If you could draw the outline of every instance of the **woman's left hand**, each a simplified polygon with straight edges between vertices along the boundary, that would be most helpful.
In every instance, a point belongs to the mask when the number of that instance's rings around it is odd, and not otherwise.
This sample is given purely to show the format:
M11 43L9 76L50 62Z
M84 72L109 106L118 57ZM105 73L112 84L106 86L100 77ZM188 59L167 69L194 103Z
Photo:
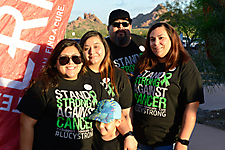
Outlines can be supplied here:
M127 136L124 141L124 150L137 150L137 145L138 143L134 136Z

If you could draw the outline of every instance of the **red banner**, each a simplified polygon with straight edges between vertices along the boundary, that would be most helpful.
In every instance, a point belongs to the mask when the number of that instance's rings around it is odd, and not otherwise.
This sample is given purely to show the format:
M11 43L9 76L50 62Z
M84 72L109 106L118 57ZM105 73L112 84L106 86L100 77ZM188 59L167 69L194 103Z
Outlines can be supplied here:
M16 107L23 95L22 91L28 84L31 78L35 77L45 63L51 52L57 43L63 38L72 8L74 0L5 0L1 0L0 3L0 65L1 63L0 70L0 150L19 150L19 133L20 127L19 118L20 112L16 111Z

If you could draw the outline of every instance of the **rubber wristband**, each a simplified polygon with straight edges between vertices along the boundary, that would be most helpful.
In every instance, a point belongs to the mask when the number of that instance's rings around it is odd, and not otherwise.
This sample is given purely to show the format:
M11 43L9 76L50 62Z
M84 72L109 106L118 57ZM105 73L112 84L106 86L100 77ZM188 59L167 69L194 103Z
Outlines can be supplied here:
M124 138L126 138L128 136L134 136L133 132L131 131L127 132L125 135L124 133Z
M188 145L187 146L189 145L189 141L187 140L185 140L178 138L178 142L179 142L184 145Z

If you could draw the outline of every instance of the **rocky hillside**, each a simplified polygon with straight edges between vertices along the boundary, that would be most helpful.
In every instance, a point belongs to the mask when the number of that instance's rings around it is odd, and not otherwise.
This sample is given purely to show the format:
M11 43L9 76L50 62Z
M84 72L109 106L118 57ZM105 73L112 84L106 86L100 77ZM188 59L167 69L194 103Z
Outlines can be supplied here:
M156 22L160 21L164 21L162 20L160 20L159 15L164 13L168 11L167 10L162 4L158 4L160 5L156 5L158 6L152 11L151 12L144 15L145 14L139 14L137 17L133 18L133 20L132 24L133 28L148 28L153 24Z
M91 30L95 30L99 31L102 30L106 30L106 25L102 23L100 19L93 14L89 13L90 14L84 13L84 19L81 18L83 17L78 17L77 20L75 20L71 22L68 23L67 28L69 30L80 29ZM145 14L139 14L137 17L133 18L133 20L132 25L134 29L137 28L148 28L154 23L157 21L162 21L160 20L159 19L159 14L165 13L167 11L165 7L163 5L159 4L154 10L149 13Z
M107 37L108 36L107 25L102 23L100 19L93 14L89 13L90 14L84 13L84 17L83 18L79 16L77 19L68 23L67 28L65 35L66 38L81 38L85 32L92 30L98 31L105 37ZM159 19L159 14L165 13L167 11L165 7L163 5L159 4L154 10L149 13L145 14L139 14L137 17L133 18L132 26L133 28L132 33L140 35L146 37L148 28L153 24L156 22L163 21Z
M84 13L84 19L81 18L83 17L78 16L80 17L76 18L78 19L68 23L67 28L68 30L79 29L83 29L90 30L88 29L97 30L101 30L102 28L106 28L106 25L103 24L100 19L93 14L89 13L90 14Z

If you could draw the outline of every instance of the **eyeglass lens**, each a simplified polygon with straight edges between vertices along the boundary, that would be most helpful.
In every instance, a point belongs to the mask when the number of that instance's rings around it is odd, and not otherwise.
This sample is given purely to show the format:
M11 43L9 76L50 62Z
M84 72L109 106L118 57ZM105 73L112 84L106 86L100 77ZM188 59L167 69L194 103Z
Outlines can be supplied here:
M71 58L67 56L61 56L59 59L60 66L61 65L65 65L69 63L70 59L72 59L72 61L76 64L80 64L81 63L81 59L80 56L72 56Z
M120 25L121 23L123 27L128 27L129 23L127 22L114 22L112 23L113 27L120 27Z

